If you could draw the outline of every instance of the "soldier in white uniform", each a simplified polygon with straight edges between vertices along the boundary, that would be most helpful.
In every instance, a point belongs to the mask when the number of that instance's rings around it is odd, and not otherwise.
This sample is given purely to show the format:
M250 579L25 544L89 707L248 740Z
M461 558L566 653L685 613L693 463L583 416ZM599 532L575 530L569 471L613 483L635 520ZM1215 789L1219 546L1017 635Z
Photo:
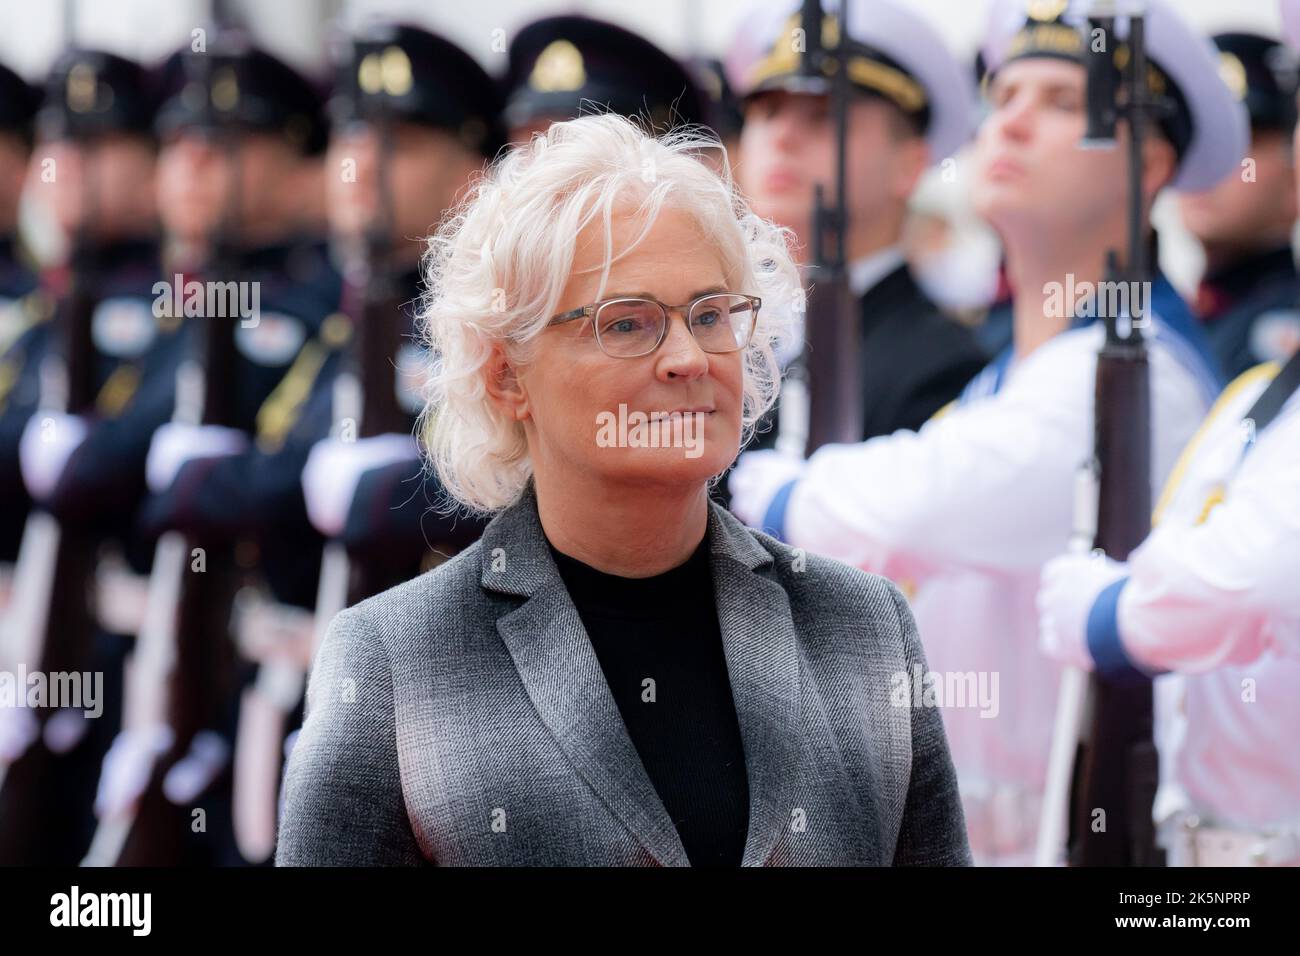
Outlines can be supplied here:
M1124 249L1126 175L1123 125L1118 150L1079 150L1085 127L1084 35L1078 29L1080 10L1063 3L997 3L984 53L990 68L991 111L976 142L973 202L1002 236L1014 299L1014 342L969 385L956 404L921 427L853 445L827 445L805 462L764 451L745 455L732 478L733 509L746 521L781 535L787 542L890 576L909 587L932 671L912 685L936 689L921 701L941 704L963 794L972 847L977 863L1027 863L1032 858L1060 667L1038 653L1035 600L1041 566L1064 550L1070 534L1075 471L1092 454L1095 359L1104 335L1095 306L1075 293L1102 279L1105 252ZM1149 131L1144 180L1148 202L1162 186L1204 189L1234 170L1246 147L1246 114L1218 76L1208 41L1196 36L1161 2L1148 8L1147 32L1153 89L1171 108ZM1146 336L1150 354L1154 481L1161 483L1219 391L1221 380L1188 309L1162 276L1151 285Z
M1228 387L1183 455L1158 504L1150 537L1123 563L1087 556L1061 556L1045 566L1039 598L1042 650L1063 663L1093 669L1110 680L1167 673L1157 679L1156 735L1160 750L1161 782L1153 812L1171 865L1300 865L1300 751L1293 737L1300 726L1300 410L1300 355L1298 351L1283 365L1274 361L1246 372ZM1285 0L1289 21L1300 27L1300 0Z

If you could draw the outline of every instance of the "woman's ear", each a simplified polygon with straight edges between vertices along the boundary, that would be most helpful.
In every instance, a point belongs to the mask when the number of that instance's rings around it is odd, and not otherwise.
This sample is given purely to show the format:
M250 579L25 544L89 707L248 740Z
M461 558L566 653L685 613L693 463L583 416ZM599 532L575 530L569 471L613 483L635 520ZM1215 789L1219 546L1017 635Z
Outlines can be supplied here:
M518 375L517 368L504 353L500 346L494 346L492 355L484 367L485 388L491 400L511 418L520 422L529 416L528 397Z

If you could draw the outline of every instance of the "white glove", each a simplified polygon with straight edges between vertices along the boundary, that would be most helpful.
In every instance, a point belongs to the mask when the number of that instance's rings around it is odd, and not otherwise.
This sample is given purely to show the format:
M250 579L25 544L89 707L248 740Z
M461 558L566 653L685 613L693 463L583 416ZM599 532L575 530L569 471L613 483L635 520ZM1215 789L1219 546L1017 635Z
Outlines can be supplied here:
M188 806L208 788L228 763L230 755L230 746L220 734L210 730L203 730L195 734L187 754L169 769L163 780L163 793L172 804L179 806Z
M758 527L777 492L789 482L800 477L806 465L806 460L774 450L757 450L743 454L728 479L732 512L750 527Z
M342 532L360 479L366 472L398 462L418 460L419 452L414 437L409 434L385 434L355 441L344 441L333 438L322 440L313 446L303 471L302 483L308 516L314 526L326 537L335 537Z
M1039 615L1039 648L1046 655L1066 665L1092 671L1094 665L1087 646L1086 628L1090 612L1099 594L1107 587L1128 573L1127 565L1113 560L1100 553L1065 554L1049 561L1043 569L1037 599Z
M43 731L43 739L48 749L57 754L64 754L69 752L79 744L91 727L90 719L83 710L64 707L54 712L45 723Z
M146 477L149 488L156 493L162 493L170 487L180 469L188 462L195 459L239 454L249 447L249 439L241 430L213 425L193 425L170 422L160 427L153 435L146 462Z
M104 820L115 818L132 807L143 793L151 777L155 763L173 744L173 731L166 724L147 727L122 730L115 738L104 759L98 784L94 807L97 818Z
M15 763L41 735L40 726L35 716L29 708L14 706L0 706L0 767Z
M56 486L69 458L85 439L88 429L84 418L59 412L38 412L28 420L21 437L19 448L20 466L25 485L34 500L42 501L50 495Z

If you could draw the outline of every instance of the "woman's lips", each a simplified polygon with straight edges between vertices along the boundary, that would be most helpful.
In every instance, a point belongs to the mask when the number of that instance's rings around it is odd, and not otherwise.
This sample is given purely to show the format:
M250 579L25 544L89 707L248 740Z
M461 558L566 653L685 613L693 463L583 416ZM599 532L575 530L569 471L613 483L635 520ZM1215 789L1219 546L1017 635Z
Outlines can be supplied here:
M649 420L654 421L675 417L682 417L688 414L712 414L715 409L705 406L698 407L655 411L649 413Z

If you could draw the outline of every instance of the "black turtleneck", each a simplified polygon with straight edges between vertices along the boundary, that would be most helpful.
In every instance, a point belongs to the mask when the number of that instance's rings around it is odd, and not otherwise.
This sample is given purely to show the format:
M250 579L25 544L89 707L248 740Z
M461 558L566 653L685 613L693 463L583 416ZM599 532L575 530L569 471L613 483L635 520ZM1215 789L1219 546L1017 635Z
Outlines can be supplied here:
M676 828L692 866L739 866L748 830L749 799L743 748L715 608L707 534L687 562L660 575L646 578L627 578L603 573L550 547L551 553L584 625L632 741L651 780Z

